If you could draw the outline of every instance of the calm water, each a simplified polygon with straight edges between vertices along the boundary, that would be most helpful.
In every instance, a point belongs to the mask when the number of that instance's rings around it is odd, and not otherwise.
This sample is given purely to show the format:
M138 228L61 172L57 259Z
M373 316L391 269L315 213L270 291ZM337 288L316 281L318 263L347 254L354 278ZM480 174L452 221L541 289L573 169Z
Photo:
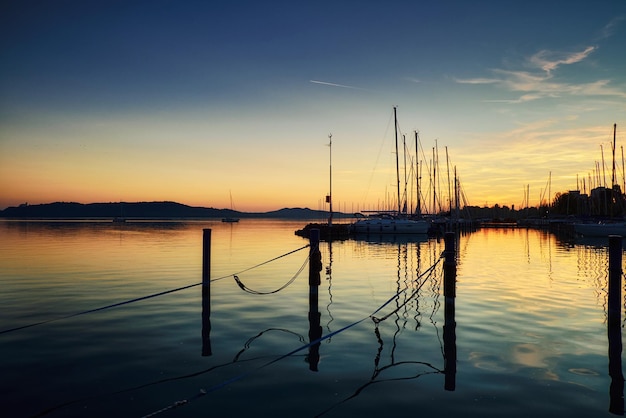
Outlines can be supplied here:
M0 222L0 331L52 320L46 323L0 334L0 399L4 416L187 416L402 417L409 416L494 417L615 416L609 412L611 378L608 372L607 300L607 251L605 240L564 242L549 234L532 230L483 230L459 237L456 299L443 297L442 241L425 238L408 242L353 240L322 244L322 266L316 306L310 297L308 265L299 273L309 254L306 248L266 263L309 244L293 234L302 222L259 220L243 220L236 225L217 222L131 222L122 225L90 222ZM212 229L211 335L202 339L202 229ZM65 318L70 315L189 285L187 289L103 310ZM317 317L324 338L318 346L307 346L317 329ZM443 323L453 301L456 328ZM236 285L233 273L249 288L262 294L245 293ZM456 349L456 362L449 361L447 375L444 357ZM276 293L271 293L293 280L291 285Z

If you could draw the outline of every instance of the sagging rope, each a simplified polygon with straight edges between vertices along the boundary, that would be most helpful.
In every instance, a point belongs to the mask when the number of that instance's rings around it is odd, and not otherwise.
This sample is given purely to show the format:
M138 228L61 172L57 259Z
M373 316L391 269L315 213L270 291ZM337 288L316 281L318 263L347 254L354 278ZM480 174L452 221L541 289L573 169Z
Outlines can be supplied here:
M374 318L376 314L407 290L409 288L404 288L391 297L373 312L369 315L362 318L352 323L319 338L278 357L256 368L224 381L207 389L201 389L199 393L187 399L176 401L168 406L143 416L142 418L152 417L162 412L185 405L209 393L214 392L229 385L245 378L260 370L301 351L316 345L361 323L371 318ZM436 265L441 261L441 256L434 264L416 279L419 279L428 273L433 271Z
M0 335L29 328L36 326L58 321L96 312L102 311L136 302L145 300L184 290L203 284L200 282L148 295L116 303L63 316L25 325L0 331ZM233 274L229 274L215 279L210 280L211 282L221 280L259 267L309 247L311 245L305 245L305 246L273 258L271 259Z
M274 261L302 250L310 247L310 243L304 246L294 250L266 261L253 266L246 269L211 280L211 282L222 280L231 276L238 275L243 273L257 268Z
M308 255L303 264L295 274L289 281L279 288L275 290L266 292L262 292L250 289L243 283L235 273L233 276L234 279L240 288L244 291L251 294L260 295L267 295L276 293L282 290L291 285L304 269L308 262L309 258Z

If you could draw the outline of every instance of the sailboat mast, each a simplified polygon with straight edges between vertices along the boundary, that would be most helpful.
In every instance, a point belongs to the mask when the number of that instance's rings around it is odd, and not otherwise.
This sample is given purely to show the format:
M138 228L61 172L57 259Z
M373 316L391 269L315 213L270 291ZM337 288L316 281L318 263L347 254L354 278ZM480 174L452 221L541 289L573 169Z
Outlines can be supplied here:
M616 123L614 123L613 141L612 148L612 182L611 186L613 187L615 185L616 177L615 155L616 141Z
M435 147L433 147L432 150L432 170L433 168L432 177L433 192L432 209L432 213L434 216L437 212L436 211L436 168L435 151Z
M455 211L454 220L458 222L460 218L459 209L459 204L460 206L459 199L460 201L459 191L459 187L457 179L457 175L456 166L454 166L454 205ZM452 214L452 207L451 209L451 216Z
M398 107L394 106L394 115L395 137L396 159L396 164L397 186L397 212L398 216L401 212L400 193L400 187L399 166L398 143L398 133L397 112L397 108Z
M626 173L624 170L624 148L622 145L620 148L622 151L622 193L626 193Z
M452 199L453 199L451 191L450 171L449 160L448 152L448 148L447 146L445 147L446 157L447 174L448 188L448 198L449 208L448 208L451 214L452 214Z
M459 218L459 184L457 183L456 174L456 166L454 166L454 217L453 219L458 222ZM452 207L450 207L450 218L452 218ZM447 159L447 155L448 147L446 147L446 157ZM452 206L452 197L450 201L450 206Z
M607 188L606 187L606 180L605 165L604 156L603 147L604 146L600 145L602 157L602 171L603 183L603 187Z
M416 191L417 195L416 206L416 213L417 215L421 215L420 197L420 183L419 166L418 137L418 133L416 129L415 134L415 147L416 151L415 155L416 161Z
M551 170L549 174L548 191L548 203L547 201L548 211L552 202L551 193Z
M408 204L408 194L407 187L408 183L407 178L407 174L406 153L406 139L404 134L402 135L403 141L403 150L404 172L404 192L403 213L406 214L408 209L407 210Z

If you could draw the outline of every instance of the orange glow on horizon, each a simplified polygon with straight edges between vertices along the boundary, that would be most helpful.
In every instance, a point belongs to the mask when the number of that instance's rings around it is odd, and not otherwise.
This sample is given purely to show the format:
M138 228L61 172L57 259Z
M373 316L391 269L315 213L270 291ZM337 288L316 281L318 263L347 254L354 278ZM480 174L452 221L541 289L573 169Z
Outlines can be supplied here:
M28 139L18 137L13 141L0 142L0 207L68 201L83 203L110 202L173 201L192 206L229 208L232 193L233 209L244 212L264 212L290 207L305 207L315 210L329 210L323 199L329 192L329 176L327 138L306 138L284 147L285 152L277 153L263 144L270 139L263 139L241 151L223 146L199 145L197 150L190 145L186 148L166 142L151 148L135 144L125 152L107 150L106 135L87 150L62 143L58 148L33 142L27 147ZM610 153L613 126L597 125L565 129L556 127L554 122L537 122L512 131L467 134L466 139L447 146L440 140L437 194L444 211L448 205L448 180L456 167L462 190L461 206L514 206L519 209L530 187L529 206L538 206L543 195L543 201L552 201L556 193L585 188L587 192L597 185L590 181L596 162L601 160L600 144L604 147L604 159L610 181ZM357 153L351 145L359 141L353 136L333 134L333 205L336 212L348 212L384 209L395 200L395 154L387 151L392 141L385 138L384 147L375 141L363 142ZM432 183L427 162L422 161L422 203L432 214ZM413 179L408 179L409 199L415 202ZM618 164L617 182L621 185L624 177L622 165ZM450 168L445 160L444 146L449 148ZM624 135L618 130L617 145L624 143Z

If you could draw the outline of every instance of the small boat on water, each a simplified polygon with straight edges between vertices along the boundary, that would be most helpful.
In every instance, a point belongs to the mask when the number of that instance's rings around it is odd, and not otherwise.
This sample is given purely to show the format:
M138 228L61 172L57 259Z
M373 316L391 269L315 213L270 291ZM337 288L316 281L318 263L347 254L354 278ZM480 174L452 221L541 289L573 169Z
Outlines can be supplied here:
M230 223L234 223L239 222L239 218L227 217L226 218L222 218L222 222Z
M231 223L235 223L239 222L240 219L235 217L230 216L222 218L222 222ZM231 211L234 211L234 208L232 196L232 191L230 194L230 197Z
M126 219L123 214L123 204L124 203L120 202L120 215L113 218L112 221L114 224L118 224L125 223L126 221Z
M576 233L585 237L607 237L610 235L617 235L626 236L626 221L619 222L609 222L587 223L577 223L573 225Z

